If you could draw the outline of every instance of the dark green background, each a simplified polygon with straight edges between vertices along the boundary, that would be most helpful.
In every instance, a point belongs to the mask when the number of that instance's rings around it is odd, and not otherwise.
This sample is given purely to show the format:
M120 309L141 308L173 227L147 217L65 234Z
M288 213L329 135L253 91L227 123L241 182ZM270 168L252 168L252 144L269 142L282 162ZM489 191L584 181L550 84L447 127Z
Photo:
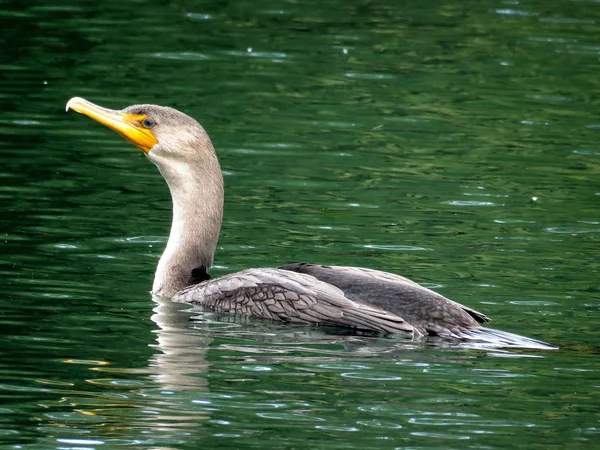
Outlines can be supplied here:
M446 2L310 1L162 2L158 1L0 1L0 101L1 294L0 299L0 443L26 449L69 448L591 448L600 437L598 356L600 240L600 128L599 107L600 3L580 1L450 1ZM73 95L113 108L148 102L174 106L197 118L211 134L226 176L226 213L213 274L296 261L365 266L400 273L493 317L493 326L558 344L562 350L551 352L484 351L322 329L293 326L185 310L184 305L154 304L148 289L170 225L170 200L163 180L141 152L102 126L63 109Z

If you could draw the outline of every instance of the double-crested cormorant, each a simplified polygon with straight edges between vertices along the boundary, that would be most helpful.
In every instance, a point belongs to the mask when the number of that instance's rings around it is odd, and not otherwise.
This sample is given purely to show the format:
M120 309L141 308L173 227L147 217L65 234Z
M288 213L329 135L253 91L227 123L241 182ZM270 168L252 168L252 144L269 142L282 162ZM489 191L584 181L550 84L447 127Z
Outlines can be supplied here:
M371 331L401 333L414 337L434 335L455 339L484 341L499 347L553 348L545 343L502 331L485 328L479 325L491 321L483 314L452 301L401 276L365 268L315 265L304 263L289 264L276 268L248 269L211 280L207 273L212 264L222 221L224 194L222 173L212 144L206 132L196 120L172 108L146 104L130 106L120 111L107 109L76 97L67 102L67 107L88 116L112 129L141 149L158 168L169 186L173 203L172 227L166 248L158 264L153 285L153 295L171 297L175 301L196 304L221 312L238 313L281 321L341 326Z

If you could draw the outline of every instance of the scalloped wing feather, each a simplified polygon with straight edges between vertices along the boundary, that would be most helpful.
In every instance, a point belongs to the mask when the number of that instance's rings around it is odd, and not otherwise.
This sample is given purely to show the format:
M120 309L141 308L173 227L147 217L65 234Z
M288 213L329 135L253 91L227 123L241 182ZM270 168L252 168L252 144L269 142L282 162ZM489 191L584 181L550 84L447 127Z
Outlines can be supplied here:
M249 269L185 288L174 297L173 301L197 304L216 311L249 315L274 320L291 322L341 326L373 331L408 334L414 337L422 336L420 332L400 317L377 307L361 304L348 299L341 290L310 275L278 269Z
M282 269L310 275L328 284L335 286L342 290L347 298L358 303L373 306L401 316L422 333L435 334L451 334L479 326L478 323L486 323L491 320L482 313L453 301L404 277L386 272L358 267L317 265L306 263L294 263L279 267Z

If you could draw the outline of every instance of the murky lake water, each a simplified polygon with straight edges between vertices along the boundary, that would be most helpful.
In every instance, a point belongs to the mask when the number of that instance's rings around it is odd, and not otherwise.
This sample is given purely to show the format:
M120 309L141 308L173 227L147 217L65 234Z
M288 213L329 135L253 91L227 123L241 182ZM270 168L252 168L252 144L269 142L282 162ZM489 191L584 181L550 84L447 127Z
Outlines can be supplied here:
M425 3L327 2L74 2L3 2L0 139L1 259L0 444L12 448L500 448L592 448L599 437L600 181L599 104L600 4L593 2L502 1ZM170 226L170 198L161 176L139 151L97 123L63 111L67 99L78 95L111 108L149 102L173 106L197 118L211 134L226 177L226 213L213 274L296 261L365 266L397 272L493 317L493 326L560 345L556 352L485 351L330 329L293 326L190 310L185 305L155 304L149 295L153 274Z

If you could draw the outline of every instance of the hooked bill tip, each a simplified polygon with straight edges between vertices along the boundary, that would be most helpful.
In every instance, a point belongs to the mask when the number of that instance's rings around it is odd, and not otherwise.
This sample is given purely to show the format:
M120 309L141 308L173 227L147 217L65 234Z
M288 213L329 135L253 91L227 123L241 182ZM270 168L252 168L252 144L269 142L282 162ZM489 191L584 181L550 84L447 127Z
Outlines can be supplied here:
M71 108L74 103L78 103L79 102L84 101L84 99L80 97L73 97L67 102L65 111L67 111Z

